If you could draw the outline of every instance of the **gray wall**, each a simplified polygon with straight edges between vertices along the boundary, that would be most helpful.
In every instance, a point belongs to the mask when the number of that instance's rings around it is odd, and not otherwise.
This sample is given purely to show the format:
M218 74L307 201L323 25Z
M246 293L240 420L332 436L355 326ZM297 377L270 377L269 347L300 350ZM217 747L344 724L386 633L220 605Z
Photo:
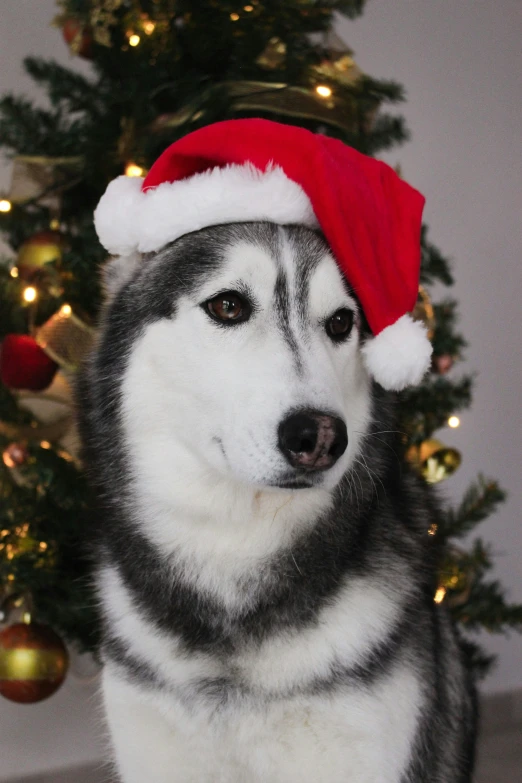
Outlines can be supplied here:
M454 258L458 282L454 292L461 302L462 327L469 340L468 367L479 372L473 409L462 416L461 430L441 432L441 438L461 449L465 460L460 470L442 489L448 497L457 498L479 470L499 478L510 493L510 501L501 512L482 526L481 535L492 543L497 564L495 573L518 600L522 600L522 547L520 534L522 495L519 464L521 455L520 380L520 316L522 241L518 211L521 203L520 138L520 41L522 37L522 14L519 0L370 0L365 16L355 23L340 22L339 31L355 50L359 65L373 75L395 79L407 86L409 103L403 109L414 135L411 143L386 158L393 164L400 162L405 176L427 196L426 216L433 240ZM62 691L49 701L36 706L16 706L0 700L0 781L42 769L83 763L100 755L94 687L71 678ZM21 73L20 58L27 53L54 56L64 63L70 60L59 33L48 24L56 11L54 0L0 0L0 92L11 90L35 94L30 81ZM501 654L499 665L484 687L491 692L522 685L522 640L516 637L508 639L485 638L488 648ZM0 190L9 184L9 166L0 166ZM85 62L72 59L73 66L86 69Z

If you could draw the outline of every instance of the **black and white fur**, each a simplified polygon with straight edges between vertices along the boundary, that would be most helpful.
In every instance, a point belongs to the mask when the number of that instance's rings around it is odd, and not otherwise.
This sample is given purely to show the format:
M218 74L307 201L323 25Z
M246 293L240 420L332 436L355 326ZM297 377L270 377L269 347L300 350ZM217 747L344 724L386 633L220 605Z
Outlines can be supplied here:
M105 626L103 692L117 769L124 783L461 783L471 780L475 703L461 650L444 605L434 604L435 550L428 528L437 520L437 508L427 488L397 458L392 395L371 382L360 355L366 331L356 298L347 286L320 233L308 228L259 222L212 227L182 237L155 254L112 262L107 273L109 296L98 343L80 382L79 407L87 461L100 502L93 539L97 550L96 574ZM301 409L325 411L345 421L349 447L329 470L299 476L278 446L277 428L290 412ZM219 292L236 290L253 304L249 321L226 328L211 319L203 304ZM350 338L335 344L325 331L325 321L343 307L356 313Z

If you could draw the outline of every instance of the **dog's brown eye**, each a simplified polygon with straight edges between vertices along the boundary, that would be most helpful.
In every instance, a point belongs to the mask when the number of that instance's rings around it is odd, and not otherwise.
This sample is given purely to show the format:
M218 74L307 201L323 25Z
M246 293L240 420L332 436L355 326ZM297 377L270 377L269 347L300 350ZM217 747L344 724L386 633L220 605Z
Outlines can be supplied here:
M330 317L326 323L326 331L329 337L334 341L339 342L347 338L351 332L354 321L354 315L353 311L344 308L339 310Z
M250 305L240 295L235 292L230 291L219 294L205 303L208 313L216 320L222 323L231 325L237 323L247 320L250 315L251 311Z

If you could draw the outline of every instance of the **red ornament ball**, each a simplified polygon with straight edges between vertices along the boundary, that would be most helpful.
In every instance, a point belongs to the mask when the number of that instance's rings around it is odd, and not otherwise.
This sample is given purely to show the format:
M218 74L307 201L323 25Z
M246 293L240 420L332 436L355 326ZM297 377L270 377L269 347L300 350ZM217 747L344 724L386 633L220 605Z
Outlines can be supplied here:
M62 28L62 34L72 53L87 59L92 59L92 47L93 39L90 30L79 19L72 17L68 17L64 22Z
M438 374L443 375L449 372L452 368L454 364L454 357L448 354L441 355L433 356L432 365L432 370Z
M29 456L29 451L24 443L13 442L4 449L2 456L4 464L10 468L15 468L25 464Z
M57 691L65 679L68 667L68 655L65 645L57 634L47 626L35 623L18 623L5 628L0 634L0 694L9 700L19 703L34 703L47 698Z
M0 379L5 386L14 389L25 389L35 391L41 391L50 385L58 368L57 363L50 359L34 339L28 335L10 334L5 337L0 347Z

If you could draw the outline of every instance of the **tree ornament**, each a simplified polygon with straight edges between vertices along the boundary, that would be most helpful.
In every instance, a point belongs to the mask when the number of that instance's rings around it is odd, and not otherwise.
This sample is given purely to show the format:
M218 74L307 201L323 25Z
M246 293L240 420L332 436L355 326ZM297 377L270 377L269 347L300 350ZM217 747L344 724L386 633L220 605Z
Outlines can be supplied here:
M415 306L411 313L412 318L423 323L426 328L430 340L433 338L435 325L435 320L434 309L427 291L421 286L419 286L417 301Z
M219 82L211 85L176 111L160 115L149 127L150 132L159 133L173 130L199 120L220 101L224 102L230 115L247 113L268 115L311 120L321 125L339 128L344 132L357 133L360 128L360 117L356 111L353 99L339 91L326 100L313 89L289 85L285 83L242 80Z
M36 339L38 344L48 356L62 368L71 371L77 370L80 364L92 346L95 331L73 313L70 305L66 304L41 327L37 330Z
M12 202L18 204L24 204L30 201L38 201L39 205L44 206L55 212L59 211L62 193L77 184L80 179L84 160L82 156L62 156L58 157L44 156L17 155L13 162L9 195Z
M449 372L452 368L454 364L455 358L448 354L443 354L438 356L434 354L432 361L432 371L440 375L443 375Z
M4 464L9 468L15 468L25 464L29 456L28 450L25 443L13 442L4 449L2 456Z
M42 231L34 235L25 241L19 249L16 264L21 278L26 280L31 278L36 272L40 270L47 264L59 262L62 258L63 242L63 237L59 232L53 231Z
M327 49L326 56L319 64L312 67L312 73L320 79L326 79L331 81L335 81L345 86L352 86L357 83L363 74L353 58L353 52L347 48L341 40L337 38L337 43Z
M0 694L11 701L19 703L35 703L47 698L57 691L64 681L67 671L69 658L65 645L58 635L48 626L30 622L23 622L9 626L0 632Z
M456 449L444 446L441 442L435 439L428 439L419 446L412 446L406 454L407 460L415 467L429 484L437 483L449 477L457 470L461 463L461 455Z
M93 41L92 32L90 28L75 17L66 17L62 23L62 34L64 39L69 46L71 53L86 59L92 59L92 47Z
M466 552L459 548L454 546L449 546L446 550L444 559L439 570L439 586L445 590L446 600L449 606L453 608L462 606L469 600L474 583L477 575L475 566Z
M1 345L0 356L0 378L3 384L12 389L25 389L35 391L41 391L50 385L58 368L58 364L48 356L31 336L19 334L6 335Z
M256 60L256 64L262 68L268 70L275 70L282 67L284 64L286 59L287 47L286 43L278 37L274 35L268 42L265 48L261 53Z

